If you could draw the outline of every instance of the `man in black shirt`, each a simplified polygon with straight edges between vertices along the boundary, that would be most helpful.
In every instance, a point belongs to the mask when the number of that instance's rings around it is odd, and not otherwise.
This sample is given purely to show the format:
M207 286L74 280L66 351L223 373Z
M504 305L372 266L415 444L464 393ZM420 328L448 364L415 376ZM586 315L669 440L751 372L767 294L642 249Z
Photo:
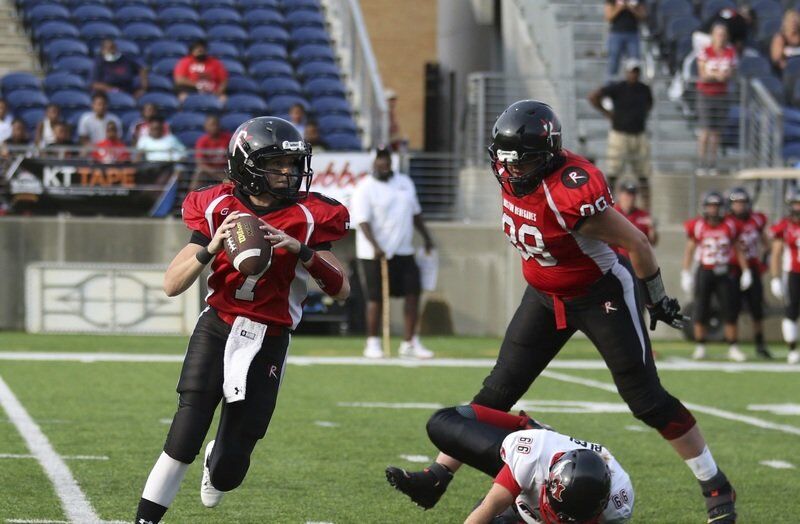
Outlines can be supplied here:
M640 81L641 67L639 60L630 59L625 62L626 80L609 84L589 94L589 102L612 122L608 138L608 155L606 173L611 182L623 174L627 164L629 164L635 176L645 183L651 172L650 146L646 131L646 121L653 104L653 99L650 87ZM613 104L613 110L608 110L601 105L604 98L609 98Z
M622 57L640 59L639 22L648 17L644 0L606 0L604 11L605 20L610 24L608 40L608 59L607 80L615 79Z

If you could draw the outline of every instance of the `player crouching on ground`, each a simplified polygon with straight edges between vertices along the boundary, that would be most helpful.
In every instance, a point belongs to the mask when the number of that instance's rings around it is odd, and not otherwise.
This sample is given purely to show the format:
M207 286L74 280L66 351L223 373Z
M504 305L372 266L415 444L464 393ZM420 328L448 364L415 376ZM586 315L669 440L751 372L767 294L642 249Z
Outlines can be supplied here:
M518 416L474 404L441 409L433 415L427 426L429 438L440 451L493 477L495 482L485 497L465 521L471 524L495 522L558 523L622 523L631 519L634 505L634 491L628 475L612 455L601 445L566 436L530 418L523 412ZM409 479L402 470L391 468L386 477L394 484L394 479Z
M186 471L199 452L220 401L224 399L216 437L205 448L200 496L204 506L215 507L224 493L240 486L250 465L250 456L258 440L264 437L277 401L291 335L300 321L308 276L315 278L325 292L337 299L347 299L350 287L341 264L331 252L331 244L345 235L349 217L346 208L335 201L308 191L311 179L311 149L293 125L281 118L259 116L240 125L227 147L228 175L234 184L223 183L189 193L182 207L183 219L192 232L190 242L178 253L165 273L164 290L171 297L188 289L211 261L208 302L190 338L177 388L180 400L163 449L145 484L135 519L136 524L158 524L176 495ZM235 270L222 248L242 213L260 217L265 237L272 245L272 255L265 271L248 277Z
M773 295L779 299L785 299L784 317L782 321L782 330L784 341L788 344L789 350L787 360L789 364L800 364L800 352L797 348L797 320L800 315L800 195L795 189L786 201L790 207L789 214L770 228L773 238L770 264L771 276L770 288Z

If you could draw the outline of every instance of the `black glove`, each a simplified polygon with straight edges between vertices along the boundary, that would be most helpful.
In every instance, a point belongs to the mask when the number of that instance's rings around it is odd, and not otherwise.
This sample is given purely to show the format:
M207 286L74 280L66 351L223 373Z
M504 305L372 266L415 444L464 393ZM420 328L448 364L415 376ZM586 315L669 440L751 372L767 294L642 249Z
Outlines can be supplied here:
M680 313L680 305L677 299L664 296L661 300L654 304L647 305L650 319L650 330L654 330L658 321L664 322L677 329L683 329L684 322L688 322L690 318Z

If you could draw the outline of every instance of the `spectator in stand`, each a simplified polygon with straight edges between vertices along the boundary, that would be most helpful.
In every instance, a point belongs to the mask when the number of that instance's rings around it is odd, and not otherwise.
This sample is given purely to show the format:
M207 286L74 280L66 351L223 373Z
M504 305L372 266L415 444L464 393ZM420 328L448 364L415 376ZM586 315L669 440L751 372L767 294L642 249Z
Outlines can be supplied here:
M136 58L119 52L113 39L107 38L102 41L100 51L95 61L91 76L91 89L95 92L104 92L121 91L138 97L145 93L148 87L147 70ZM139 89L134 89L134 83L137 76L139 77Z
M24 121L18 118L13 118L11 126L11 134L3 143L3 147L2 156L6 158L14 154L27 152L27 148L32 144Z
M651 171L651 156L649 139L646 132L646 123L649 113L653 106L653 97L650 87L641 81L641 63L636 59L628 59L625 63L626 76L624 81L611 83L589 94L589 102L612 122L608 137L608 163L606 172L612 184L616 178L623 175L628 164L635 176L641 180L649 178ZM602 104L603 98L609 98L613 104L613 110L609 111Z
M752 30L755 23L755 13L751 11L749 7L745 6L740 6L735 9L729 8L724 8L707 20L701 27L701 32L710 34L713 27L717 24L723 24L728 30L729 41L736 50L738 55L741 55L747 42L748 35Z
M208 55L207 44L206 40L197 40L191 44L188 55L179 60L174 69L174 81L177 94L181 103L188 94L196 93L215 94L223 103L226 98L226 92L228 80L228 74L224 65L220 60Z
M623 57L640 59L639 23L647 18L647 11L644 1L636 0L606 0L604 8L605 19L610 25L607 45L608 55L607 81L616 77L621 61Z
M400 152L406 149L408 140L401 130L397 115L397 104L398 98L396 92L390 88L385 91L385 97L388 107L389 129L389 143L390 147L393 152Z
M656 246L658 239L658 234L655 223L647 211L636 206L636 200L639 189L637 182L633 179L623 179L617 186L615 209L631 222L635 227L645 234L652 246ZM628 256L627 252L621 248L614 249L624 256Z
M307 116L305 108L302 104L296 103L291 106L289 110L289 120L297 129L301 134L304 134Z
M0 142L3 142L10 137L13 117L8 110L8 106L6 101L4 99L0 99Z
M197 165L190 186L190 190L211 183L217 183L225 178L225 168L227 164L227 150L231 137L231 133L222 129L218 115L208 115L204 124L205 134L199 137L195 144L195 158Z
M149 120L158 114L157 107L152 103L145 103L141 109L141 118L131 124L129 132L131 139L131 145L135 147L139 138L149 133ZM169 126L167 122L164 129L165 133L169 133Z
M115 122L109 120L106 130L106 138L94 145L94 149L92 153L93 161L103 164L113 164L130 162L131 156L127 146L119 137L119 128Z
M73 141L71 128L68 124L62 121L58 121L53 125L54 141L46 146L40 153L44 158L59 159L65 159L74 158L78 156L77 144Z
M800 12L794 9L789 9L784 15L780 31L773 36L770 49L770 57L774 66L781 71L785 68L789 60L800 56Z
M728 83L733 78L737 64L736 50L729 43L727 26L719 23L712 27L712 43L699 54L697 59L699 78L697 85L698 94L697 109L700 131L698 147L699 165L697 175L717 175L717 158L720 139L720 130L726 120L730 104L730 97Z
M310 119L306 124L304 131L304 138L312 147L312 152L322 152L326 150L326 145L320 136L319 127L316 121Z
M54 125L61 120L60 107L52 103L47 105L45 116L43 120L38 123L35 132L35 142L38 147L43 148L55 141Z
M148 134L140 137L137 143L136 148L144 159L148 161L178 161L183 159L185 155L186 149L179 139L165 129L165 121L163 117L159 115L155 115L148 121Z
M114 121L120 129L121 127L121 121L117 116L107 111L108 107L108 99L106 94L102 92L97 92L92 97L92 111L84 113L79 120L78 129L79 137L82 145L89 146L105 139L107 125L109 121Z

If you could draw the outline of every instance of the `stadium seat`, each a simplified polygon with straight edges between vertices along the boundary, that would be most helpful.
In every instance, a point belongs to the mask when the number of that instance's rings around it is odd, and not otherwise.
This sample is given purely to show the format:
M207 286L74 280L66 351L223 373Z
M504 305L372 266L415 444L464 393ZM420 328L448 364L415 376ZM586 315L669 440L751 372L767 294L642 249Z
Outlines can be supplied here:
M229 76L227 89L227 93L231 95L236 94L260 94L260 89L258 85L253 79L248 76L233 74Z
M201 23L208 28L216 24L223 24L238 25L242 23L242 16L236 11L230 8L212 8L204 11L200 14Z
M116 39L121 37L122 35L119 29L113 24L106 22L89 22L82 25L80 29L81 38L86 42L90 49L91 49L99 45L102 40L108 38Z
M156 0L153 2L160 6L167 7L173 7L194 8L194 0Z
M738 71L740 75L746 78L758 77L762 77L771 75L772 67L769 61L762 56L744 56L740 58L738 66Z
M125 37L138 43L142 47L155 40L164 39L164 34L158 26L149 22L135 22L125 26L122 31Z
M735 1L731 0L707 0L703 2L701 12L701 20L708 20L712 18L720 11L725 8L737 9L737 5Z
M346 90L342 82L336 79L326 78L317 78L312 80L311 80L304 85L304 89L311 97L332 96L338 96L342 97L346 96Z
M316 27L321 29L325 29L325 21L322 15L317 11L297 10L286 13L286 23L290 28L309 27Z
M180 59L176 57L168 57L160 59L152 65L151 70L158 75L164 76L172 79L175 66Z
M237 94L229 97L225 105L225 111L228 112L257 114L267 114L267 105L261 97L249 94Z
M143 22L156 23L158 19L154 10L149 7L138 5L131 5L120 8L116 11L115 18L118 24L125 25L136 22Z
M675 44L680 40L688 35L689 36L700 28L701 24L700 20L692 15L680 15L673 18L668 22L664 36L666 41L671 44Z
M297 69L298 76L307 81L316 78L331 78L340 79L340 70L336 64L328 62L308 62L299 65Z
M82 56L69 56L65 57L62 57L52 64L52 70L55 71L69 72L83 77L88 78L93 70L94 62L92 59Z
M162 26L167 26L175 24L198 24L200 20L199 14L194 9L185 7L167 7L159 11L157 17ZM171 34L168 30L166 34Z
M289 33L281 27L270 25L272 26L258 27L260 26L251 27L249 31L249 38L251 42L265 42L276 43L285 46L289 43Z
M36 76L30 73L24 72L15 72L4 75L0 81L1 88L4 95L16 90L41 90L42 84L40 79Z
M117 48L120 53L127 54L133 57L138 58L140 57L141 51L140 47L138 43L127 39L119 38L115 40L115 42Z
M295 46L299 47L308 44L317 44L330 45L330 38L327 32L323 29L315 27L301 27L290 31L290 38Z
M105 0L104 2L111 8L116 11L128 6L145 7L151 7L156 4L151 0Z
M351 117L343 115L327 115L319 117L318 122L321 132L326 135L331 134L335 134L339 132L352 133L357 133L357 128Z
M694 16L692 4L687 0L665 0L658 3L656 11L656 28L661 34L665 31L668 21L677 16Z
M247 48L244 54L246 60L251 63L266 60L288 60L288 53L285 47L275 44L259 42L251 45Z
M187 96L183 102L182 111L204 113L214 113L222 110L222 104L217 96L208 94L192 94Z
M88 56L89 50L85 43L79 40L73 39L58 39L46 43L43 47L43 54L47 61L51 63L64 56L72 56L76 55L83 56Z
M129 132L132 125L141 119L141 112L137 110L132 111L127 111L117 115L120 119L124 130L122 134L126 141L130 141L131 137Z
M198 25L186 23L180 23L171 25L164 28L164 33L174 40L175 40L189 44L194 41L206 38L206 33Z
M113 91L107 93L109 110L116 114L126 111L135 110L136 108L136 100L130 95L121 91Z
M239 0L238 4L241 10L247 11L264 8L278 9L281 6L277 0Z
M184 43L171 40L158 40L147 45L145 52L145 56L150 63L153 63L163 58L180 58L188 54L188 46Z
M782 23L782 17L775 17L773 18L762 18L757 20L757 27L755 39L760 46L764 48L768 48L773 36L779 31Z
M232 43L242 48L249 41L249 33L237 25L227 25L223 24L211 26L207 32L208 39L218 41Z
M50 21L61 21L68 22L71 18L71 14L69 10L62 6L57 4L41 4L31 8L31 9L25 13L24 17L28 24L32 26L37 26Z
M69 89L67 90L61 90L54 93L50 96L50 102L57 105L64 113L72 113L89 110L91 103L91 99L88 92Z
M761 82L767 91L771 94L778 104L782 105L785 103L784 88L782 81L776 77L771 75L769 76L765 76L758 78Z
M329 149L335 151L357 151L362 149L361 140L355 135L347 133L337 133L335 134L325 135L324 140Z
M249 11L244 18L243 23L250 28L266 26L283 26L285 23L285 18L279 11L272 9L254 9L256 10Z
M266 60L253 63L249 66L248 70L251 76L255 79L261 79L269 77L286 77L291 78L293 75L293 71L291 65L284 61L272 60Z
M167 76L152 73L148 73L148 92L155 92L174 93L174 87L171 75ZM134 81L134 87L138 89L139 85L138 77Z
M800 141L783 144L783 155L784 159L789 160L800 160Z
M39 122L40 122L44 119L46 111L44 108L32 108L23 111L18 114L19 118L24 122L29 133L33 134Z
M205 132L201 130L189 130L178 133L175 133L175 135L183 144L186 148L193 149L197 141Z
M351 115L351 109L349 103L344 98L336 97L321 97L312 99L311 105L312 111L320 117L327 115Z
M44 90L48 95L52 95L54 92L65 89L74 90L87 90L88 88L84 79L80 76L64 72L54 72L56 73L51 73L46 76L43 83Z
M782 17L783 13L783 8L779 2L772 0L761 0L749 3L752 10L756 15L756 19L778 17Z
M219 59L228 59L239 60L241 57L241 52L237 46L227 42L215 41L210 41L209 43L208 50L209 54Z
M58 39L79 39L81 35L79 30L71 23L59 21L50 21L33 28L34 39L40 42L45 42Z
M35 108L43 108L48 104L48 98L40 90L20 89L16 89L4 95L5 99L13 113L18 113L24 110Z
M190 130L202 130L205 122L205 115L197 112L182 111L175 114L168 119L170 130L174 133Z
M282 7L287 11L304 10L315 12L319 12L321 8L320 4L318 0L281 0Z
M223 128L231 132L235 131L237 127L249 119L253 118L253 114L243 113L227 113L220 118L220 123ZM263 117L263 113L258 115Z
M167 114L168 113L172 113L177 111L179 107L179 102L175 96L167 93L155 92L148 92L140 97L138 100L138 105L140 108L147 103L153 103L161 113Z
M267 104L271 112L278 114L288 114L290 108L294 105L299 104L308 109L308 103L304 98L294 95L280 95L268 99Z
M330 46L313 44L311 45L305 45L294 50L291 55L293 61L300 63L319 61L335 62L335 57Z
M221 61L227 70L228 74L233 74L242 75L246 74L246 70L244 66L240 61L233 59L222 59Z
M224 8L233 9L237 8L237 2L234 0L195 0L197 8L200 10L204 10L216 8Z
M112 11L106 7L100 5L88 4L79 6L72 11L72 17L75 21L80 23L93 21L112 22L114 19L114 15Z
M267 98L279 95L292 95L301 96L303 92L302 88L298 82L292 78L282 77L271 77L262 81L260 85L262 91Z

